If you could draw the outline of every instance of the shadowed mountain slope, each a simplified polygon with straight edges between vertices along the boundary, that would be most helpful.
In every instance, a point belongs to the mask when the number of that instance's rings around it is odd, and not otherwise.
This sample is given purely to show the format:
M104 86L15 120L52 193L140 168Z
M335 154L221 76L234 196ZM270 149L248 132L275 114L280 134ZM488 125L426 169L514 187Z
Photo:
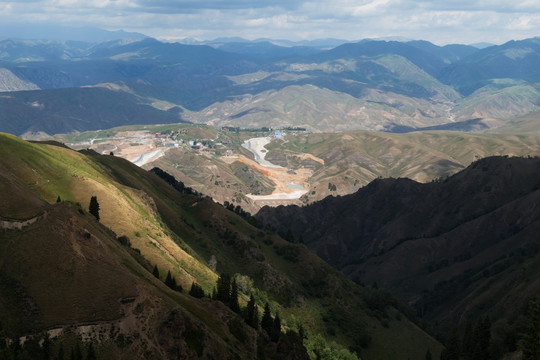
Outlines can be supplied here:
M302 208L294 207L262 208L256 216L265 226L285 233L289 228L296 239L301 237L308 247L359 283L370 284L374 282L392 291L417 308L426 319L435 320L448 328L456 324L488 314L495 320L509 320L521 312L526 302L540 291L539 253L540 249L537 234L540 229L540 178L539 173L540 159L491 157L478 161L459 173L441 182L421 184L408 179L378 179L351 195L328 198Z
M0 114L0 131L16 134L43 132L50 134L62 132L76 132L90 130L104 129L125 124L156 124L185 122L181 117L182 110L178 108L173 108L166 111L157 109L135 95L120 89L114 89L103 87L84 87L78 88L14 92L0 96L0 106L3 110Z
M449 66L441 72L439 79L445 83L449 84L465 95L469 95L478 89L490 84L494 84L494 80L499 79L510 79L526 81L530 84L534 84L540 80L540 69L537 67L540 60L540 38L533 38L517 41L511 41L499 46L493 46L480 50Z

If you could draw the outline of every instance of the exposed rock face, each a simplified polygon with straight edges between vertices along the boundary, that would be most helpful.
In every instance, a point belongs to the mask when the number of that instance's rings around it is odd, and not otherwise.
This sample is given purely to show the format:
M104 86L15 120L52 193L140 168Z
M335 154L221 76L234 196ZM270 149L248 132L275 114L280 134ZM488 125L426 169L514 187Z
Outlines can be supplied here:
M0 92L20 91L29 90L39 90L38 86L31 82L23 80L18 77L10 71L4 68L0 68Z

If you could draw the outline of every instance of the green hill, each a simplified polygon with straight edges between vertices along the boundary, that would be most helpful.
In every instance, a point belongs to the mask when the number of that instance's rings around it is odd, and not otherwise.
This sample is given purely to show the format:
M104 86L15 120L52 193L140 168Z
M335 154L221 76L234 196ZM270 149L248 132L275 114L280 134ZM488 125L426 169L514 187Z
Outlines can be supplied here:
M290 244L277 236L254 227L243 218L203 197L180 192L158 177L114 156L102 156L92 152L79 153L56 145L29 143L9 135L0 135L2 194L0 252L0 321L3 335L12 340L26 335L30 342L23 348L23 354L32 354L34 342L49 334L52 352L58 352L61 345L67 350L81 346L86 350L91 342L96 352L103 358L143 357L148 358L305 358L306 351L292 331L301 331L308 337L302 342L314 359L320 351L356 351L363 359L394 359L403 355L412 358L422 357L428 349L434 354L440 353L441 345L412 323L399 309L407 309L385 293L356 285L310 252L302 245ZM267 337L266 332L252 328L220 301L195 298L186 294L194 281L207 293L212 293L218 276L227 273L233 275L238 283L240 308L246 308L250 294L254 296L260 315L267 301L273 314L280 314L282 334L276 341ZM183 288L182 292L170 290L163 283L168 270ZM86 210L92 195L99 201L99 222ZM159 269L160 280L151 275L154 265Z
M497 155L520 156L540 156L540 137L535 134L475 134L447 131L412 132L404 134L358 131L340 133L333 133L290 135L281 140L275 140L267 146L268 150L266 159L279 165L295 168L300 165L307 166L313 165L313 175L309 178L310 190L303 199L306 204L324 198L329 195L344 195L353 193L373 180L380 177L405 177L421 182L428 182L449 176L463 169L477 159ZM297 162L301 153L309 153L325 161L323 165ZM330 184L336 186L330 190Z

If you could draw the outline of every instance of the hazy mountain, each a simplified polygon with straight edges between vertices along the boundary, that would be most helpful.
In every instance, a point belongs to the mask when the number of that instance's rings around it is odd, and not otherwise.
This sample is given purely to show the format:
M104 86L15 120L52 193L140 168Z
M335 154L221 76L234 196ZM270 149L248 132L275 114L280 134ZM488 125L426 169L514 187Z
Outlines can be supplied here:
M4 110L0 115L0 130L16 134L44 132L48 134L53 134L61 132L76 132L88 130L106 129L111 127L129 124L143 124L174 123L185 122L181 116L182 109L174 108L166 110L160 110L142 101L136 96L119 88L103 86L94 87L16 92L8 95L0 96L0 105Z
M321 53L317 59L325 59L358 58L365 57L372 58L378 56L390 54L397 55L405 58L417 66L431 75L436 75L445 65L443 60L438 54L434 54L428 51L419 48L419 46L413 46L408 43L404 43L395 41L382 41L364 40L357 43L349 43L341 45L331 50Z
M291 231L295 239L301 239L315 252L359 283L376 284L396 293L405 301L414 305L425 319L434 320L448 330L455 326L488 314L493 322L510 322L522 312L527 301L539 293L540 275L538 271L540 245L536 235L540 228L540 212L536 204L540 195L539 159L493 157L477 161L463 171L442 181L421 184L405 178L376 180L351 195L327 198L319 202L300 208L295 206L261 209L256 218L268 227L283 233ZM516 279L523 277L527 278L526 283Z
M481 88L487 86L498 88L507 86L506 83L510 80L519 80L524 81L530 84L536 84L540 79L540 70L537 65L540 61L540 38L534 38L518 41L511 41L499 46L493 46L482 49L451 65L442 71L440 77L441 81L451 85L466 96Z
M301 126L313 131L339 131L357 129L385 131L408 131L412 129L433 129L438 126L455 128L454 122L469 124L469 120L480 119L488 127L459 127L468 130L489 130L497 119L503 120L525 115L539 109L540 100L535 59L539 56L535 38L479 50L466 45L449 45L441 47L422 41L401 42L364 40L357 43L342 44L328 51L304 46L283 47L270 42L235 42L225 41L208 46L161 42L150 38L141 40L116 40L95 44L5 40L0 43L0 64L22 82L34 84L41 89L69 88L116 82L120 82L146 103L161 101L185 110L185 117L191 121L222 126Z
M479 49L483 49L492 46L496 45L492 43L483 42L479 42L481 43L476 43L469 45L475 47Z
M419 49L433 54L437 54L445 63L450 64L462 59L463 58L474 53L478 50L477 47L466 45L457 44L453 44L442 46L437 46L427 41L410 41L405 44L410 45Z
M24 25L7 23L5 24L0 24L0 37L19 39L36 40L49 40L62 42L69 41L79 41L93 43L121 39L142 39L148 36L138 33L130 32L126 32L122 30L116 31L109 31L92 27L72 27L57 25L35 24L28 24Z
M190 44L204 44L208 45L234 43L253 44L266 42L282 47L308 47L316 49L325 50L333 48L351 41L329 38L324 39L306 40L294 41L282 39L276 39L262 38L253 40L249 40L239 37L226 37L224 38L218 38L211 40L199 41L195 41L192 39L186 39L179 42Z
M223 51L234 53L243 54L253 58L264 59L267 61L273 61L284 58L289 58L295 56L304 56L317 53L321 50L317 48L309 46L296 46L286 47L277 45L270 41L261 41L257 42L235 42L213 43L209 44L210 46Z
M4 62L13 63L44 62L70 60L77 59L86 55L88 49L92 47L92 44L84 42L77 42L73 41L65 42L58 42L47 40L24 40L0 39L0 61Z

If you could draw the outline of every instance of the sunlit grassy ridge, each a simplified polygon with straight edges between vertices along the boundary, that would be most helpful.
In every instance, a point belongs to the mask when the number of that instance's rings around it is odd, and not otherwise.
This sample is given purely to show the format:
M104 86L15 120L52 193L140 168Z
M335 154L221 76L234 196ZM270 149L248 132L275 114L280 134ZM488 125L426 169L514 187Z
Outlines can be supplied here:
M1 151L6 155L2 164L18 175L18 179L24 179L34 194L50 203L54 203L59 195L62 200L77 202L86 210L91 196L97 196L100 207L101 222L115 232L118 236L125 235L129 237L134 247L139 248L149 260L165 272L169 270L179 274L178 265L180 261L191 265L197 272L202 283L214 283L217 276L207 269L203 269L204 265L190 260L191 256L177 246L175 240L181 242L180 238L172 239L172 234L161 221L150 196L138 190L124 186L114 181L103 172L103 168L90 157L58 146L34 144L23 142L12 136L6 135L1 137ZM6 193L8 201L25 206L18 199ZM188 277L182 277L183 286L192 285ZM118 164L125 161L115 159Z
M486 157L496 155L521 156L540 156L540 136L536 134L486 134L443 131L415 132L399 134L359 131L352 131L344 133L328 133L287 136L284 140L276 140L267 146L269 151L267 157L287 158L291 164L294 157L300 153L309 153L324 160L324 166L318 168L308 180L311 185L309 200L317 200L329 195L353 193L361 187L378 177L407 177L420 182L427 182L456 173L474 161ZM332 192L328 188L328 184L336 184L336 191Z
M391 304L376 308L365 300L366 292L314 255L304 245L288 243L276 235L254 227L234 213L203 197L181 194L158 177L120 158L100 155L90 151L77 152L54 145L28 143L9 135L0 135L1 150L10 155L0 162L3 176L22 183L21 188L32 189L33 196L43 199L35 213L28 212L29 207L14 192L10 198L10 209L22 208L31 216L47 211L51 217L27 228L35 234L35 240L20 248L21 257L10 258L10 276L18 277L17 263L39 261L39 256L50 256L55 246L67 257L78 256L78 242L90 237L87 245L98 244L102 252L93 252L91 247L80 250L81 258L74 276L69 270L61 278L40 284L39 275L55 272L44 269L28 286L28 295L40 304L47 304L36 328L60 325L63 317L54 303L62 290L53 290L45 294L47 284L52 290L54 281L60 281L66 286L74 281L91 281L92 285L84 291L75 286L66 301L74 303L96 291L92 286L99 286L101 277L107 279L104 289L110 286L114 288L94 301L80 317L74 313L72 321L110 320L122 315L118 300L143 293L156 294L150 286L156 286L169 295L154 309L163 309L176 303L201 321L222 339L230 336L223 322L229 316L211 309L215 302L199 302L183 294L173 293L131 258L119 244L100 243L107 237L129 236L132 247L138 249L150 267L157 264L163 281L167 271L171 271L186 292L194 281L200 284L207 293L213 290L218 274L229 273L238 279L241 305L245 306L251 293L255 295L260 315L266 302L270 302L273 313L279 313L283 320L284 329L299 330L300 324L311 337L322 336L371 358L391 359L394 352L402 352L418 358L429 348L434 354L440 351L440 345L403 316L387 317L386 311L393 312ZM100 226L87 212L90 196L96 196L100 205L100 222L115 233ZM394 340L394 328L406 329L418 342L402 342ZM41 248L39 232L59 235L42 252L30 250ZM107 265L87 279L84 274L105 259ZM115 299L107 312L101 313L98 307ZM19 230L10 230L7 242L16 240ZM118 278L110 273L119 265L125 266ZM11 249L2 242L0 257ZM159 321L161 312L156 312L152 321ZM6 319L10 324L21 314ZM127 285L115 287L116 280ZM56 205L58 195L64 202ZM58 271L53 260L49 266ZM97 264L88 263L95 256ZM29 258L25 253L35 254Z

